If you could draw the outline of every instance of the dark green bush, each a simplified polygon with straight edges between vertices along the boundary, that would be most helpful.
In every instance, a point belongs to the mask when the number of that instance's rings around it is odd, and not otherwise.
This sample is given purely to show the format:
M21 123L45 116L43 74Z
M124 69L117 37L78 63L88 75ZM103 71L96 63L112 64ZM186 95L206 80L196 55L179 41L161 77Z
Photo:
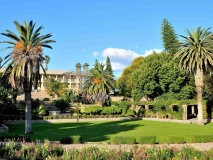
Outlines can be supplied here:
M111 138L111 143L114 144L136 144L136 139L133 137L126 137L120 136L116 136Z
M156 142L156 136L144 136L140 137L140 142L138 143L143 144L155 144Z
M196 135L192 136L192 142L197 143L213 142L213 135Z
M62 99L57 99L59 100L54 100L52 103L55 107L59 109L63 114L69 106L69 103L66 101Z
M81 144L82 142L82 137L78 135L75 136L65 137L60 140L60 143L63 144Z
M181 144L186 142L184 137L177 136L173 136L169 138L169 143L176 144L174 143Z
M47 98L43 98L43 101L49 101L51 99Z

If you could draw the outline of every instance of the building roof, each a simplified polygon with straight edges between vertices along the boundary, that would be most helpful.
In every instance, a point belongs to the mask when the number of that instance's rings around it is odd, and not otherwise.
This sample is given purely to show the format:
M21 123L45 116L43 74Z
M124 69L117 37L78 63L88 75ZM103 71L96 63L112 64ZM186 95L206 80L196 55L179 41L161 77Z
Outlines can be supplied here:
M65 70L47 70L45 71L47 75L62 75L66 72L68 71ZM40 74L44 74L43 70L41 68L40 70Z
M46 70L46 74L49 75L76 75L76 71L72 71L62 70ZM81 75L85 75L89 72L81 71L81 73L80 71ZM40 70L40 74L44 74L43 70L41 68ZM1 68L0 71L0 72L4 72L5 68Z

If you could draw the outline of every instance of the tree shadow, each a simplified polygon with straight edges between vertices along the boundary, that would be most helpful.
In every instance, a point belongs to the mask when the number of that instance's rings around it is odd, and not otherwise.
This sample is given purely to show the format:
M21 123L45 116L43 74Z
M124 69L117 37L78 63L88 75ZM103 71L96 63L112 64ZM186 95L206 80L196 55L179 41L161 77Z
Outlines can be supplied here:
M35 138L36 135L42 134L45 138L50 139L59 140L64 137L68 137L74 135L80 135L82 138L84 142L97 142L110 140L111 136L119 133L128 131L136 129L138 127L142 126L144 125L130 123L133 121L133 120L124 120L122 121L110 121L104 122L104 121L95 123L87 122L67 123L52 123L47 125L43 124L33 124L35 127L34 131L34 135L30 135ZM55 134L55 138L50 138L54 136ZM134 120L134 121L138 121L136 120Z

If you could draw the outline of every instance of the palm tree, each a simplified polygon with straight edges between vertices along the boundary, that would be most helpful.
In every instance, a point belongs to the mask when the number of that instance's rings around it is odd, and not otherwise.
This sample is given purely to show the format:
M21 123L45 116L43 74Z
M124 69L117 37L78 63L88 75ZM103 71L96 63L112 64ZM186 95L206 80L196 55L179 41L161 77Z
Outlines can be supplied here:
M89 64L88 63L84 63L83 67L86 73L88 72L88 68Z
M0 69L2 67L1 64L3 60L0 56Z
M115 87L115 81L113 76L107 72L108 71L104 69L104 65L103 64L98 62L97 64L96 62L95 68L91 69L89 74L88 75L86 79L87 79L85 84L84 89L87 90L88 94L91 95L94 101L99 103L99 104L102 108L103 103L107 100L109 99L109 95L110 91L112 91Z
M50 61L50 57L47 55L45 55L44 57L45 59L45 63L46 65L45 69L48 70L48 65Z
M6 62L2 65L7 64L5 71L5 73L12 67L11 72L9 76L9 81L12 87L16 89L19 88L23 90L25 94L25 133L29 133L32 132L32 126L31 105L31 95L32 85L36 90L38 81L40 78L39 69L40 71L40 65L45 74L44 66L43 68L42 64L44 60L45 60L43 56L42 47L44 47L52 49L52 47L48 44L56 41L47 39L52 36L51 34L41 35L40 36L40 32L43 27L42 25L36 29L35 28L36 23L34 23L31 20L28 25L25 21L21 26L18 22L14 21L17 30L19 35L16 34L6 29L6 33L0 33L3 35L11 39L11 41L5 41L1 42L11 45L4 49L12 49L11 53L8 54L5 58Z
M197 94L198 112L198 124L202 124L203 122L203 117L202 98L203 78L203 74L204 70L208 70L209 68L213 66L213 35L210 31L209 32L210 28L206 29L202 29L200 26L195 32L194 29L191 33L187 28L186 32L188 36L189 37L181 36L184 40L184 41L180 43L179 51L175 54L174 58L179 60L179 64L183 67L184 70L187 70L193 73L195 77L195 82Z
M76 67L76 72L80 73L81 69L81 64L79 62L75 65Z

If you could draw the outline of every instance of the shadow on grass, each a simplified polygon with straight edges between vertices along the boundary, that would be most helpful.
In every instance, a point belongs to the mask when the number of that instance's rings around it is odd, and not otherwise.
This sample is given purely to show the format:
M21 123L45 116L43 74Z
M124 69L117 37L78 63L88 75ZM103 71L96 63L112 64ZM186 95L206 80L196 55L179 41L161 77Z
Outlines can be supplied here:
M59 141L61 138L70 136L75 135L80 135L83 139L83 141L88 142L97 142L106 141L110 140L110 139L112 135L114 136L122 132L133 130L142 125L131 123L133 121L138 121L136 120L125 120L123 121L111 121L89 122L67 123L41 123L33 124L33 133L28 136L30 136L32 140L40 139L41 140L48 139L54 141ZM10 126L10 134L12 134L23 135L24 129L24 124L15 124Z

